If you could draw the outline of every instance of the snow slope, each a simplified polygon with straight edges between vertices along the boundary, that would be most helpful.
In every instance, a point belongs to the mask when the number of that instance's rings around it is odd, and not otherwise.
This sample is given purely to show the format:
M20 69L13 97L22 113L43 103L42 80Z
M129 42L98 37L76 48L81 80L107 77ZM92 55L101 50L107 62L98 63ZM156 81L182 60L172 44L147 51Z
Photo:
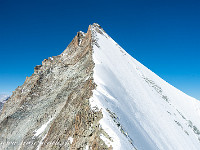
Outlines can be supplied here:
M133 58L124 50L110 37L103 30L98 24L94 24L91 26L93 42L93 59L95 63L94 74L94 81L97 85L97 87L93 92L93 96L90 100L91 106L94 108L102 109L103 117L100 121L101 126L108 134L112 140L102 136L102 138L108 146L112 145L115 150L126 150L130 149L145 150L154 150L158 149L163 150L200 150L200 102L177 89L166 82Z

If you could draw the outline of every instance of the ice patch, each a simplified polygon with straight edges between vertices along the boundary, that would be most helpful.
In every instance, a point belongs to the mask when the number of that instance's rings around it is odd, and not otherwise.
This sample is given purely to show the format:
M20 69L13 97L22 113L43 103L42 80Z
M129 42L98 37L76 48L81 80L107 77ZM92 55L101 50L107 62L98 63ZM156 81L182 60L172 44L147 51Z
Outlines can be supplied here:
M73 142L73 137L69 137L68 140L70 143L71 145Z
M104 141L107 146L110 147L111 145L111 141L108 139L102 134L100 134L100 138Z
M49 121L44 124L36 131L35 130L36 134L35 132L34 136L38 136L43 133L48 125L53 119L52 117Z

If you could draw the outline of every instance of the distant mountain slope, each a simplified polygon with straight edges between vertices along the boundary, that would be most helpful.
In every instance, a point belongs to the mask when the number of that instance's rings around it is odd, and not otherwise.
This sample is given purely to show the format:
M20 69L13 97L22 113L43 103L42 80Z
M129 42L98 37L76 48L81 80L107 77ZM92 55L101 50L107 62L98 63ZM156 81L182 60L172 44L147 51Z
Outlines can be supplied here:
M1 94L0 95L0 102L1 102L5 100L9 97L9 95Z
M57 56L51 57L42 61L42 64L35 67L32 76L26 78L24 84L16 89L13 94L5 104L0 117L0 149L5 150L64 150L68 149L72 150L76 149L81 150L103 150L101 149L127 150L199 150L200 144L200 102L177 89L166 82L136 60L123 50L98 24L95 23L89 26L87 33L79 32L77 34L64 52Z
M0 113L2 109L4 104L7 100L9 97L9 95L1 94L0 97Z

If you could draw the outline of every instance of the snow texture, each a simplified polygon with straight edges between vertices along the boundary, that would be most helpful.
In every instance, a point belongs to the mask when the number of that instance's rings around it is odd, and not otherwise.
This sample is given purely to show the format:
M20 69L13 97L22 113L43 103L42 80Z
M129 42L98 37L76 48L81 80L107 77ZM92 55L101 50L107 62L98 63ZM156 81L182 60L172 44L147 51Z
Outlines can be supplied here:
M68 139L71 145L73 142L73 137L69 137Z
M96 89L93 92L93 96L90 100L91 107L94 108L102 109L103 117L100 121L100 125L108 134L111 137L112 141L103 136L100 137L107 145L111 144L114 150L133 150L131 149L143 150L200 150L200 102L197 100L185 94L168 83L133 58L124 50L111 38L110 38L98 24L91 25L91 28L93 41L93 59L95 63L94 74L94 81L97 85Z
M34 135L34 136L38 136L45 131L45 130L48 125L53 119L52 117L49 121L44 124L38 129Z
M89 150L89 146L87 145L86 144L85 150Z

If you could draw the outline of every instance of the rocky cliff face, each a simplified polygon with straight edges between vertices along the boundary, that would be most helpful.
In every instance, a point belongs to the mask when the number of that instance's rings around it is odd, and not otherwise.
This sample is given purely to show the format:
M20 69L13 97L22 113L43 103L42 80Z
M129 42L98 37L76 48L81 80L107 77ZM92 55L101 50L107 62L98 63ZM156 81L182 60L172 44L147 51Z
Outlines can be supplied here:
M93 73L94 63L92 57L92 40L90 26L87 33L79 32L77 34L63 53L57 56L48 58L43 61L41 65L35 67L34 72L31 77L27 77L23 85L17 88L4 106L0 118L0 149L5 150L32 150L39 149L43 150L52 149L72 149L108 149L109 147L101 140L100 135L101 134L108 136L102 129L99 124L99 120L102 118L102 114L100 110L92 110L88 99L93 95L92 90L95 89L95 84L93 80Z

